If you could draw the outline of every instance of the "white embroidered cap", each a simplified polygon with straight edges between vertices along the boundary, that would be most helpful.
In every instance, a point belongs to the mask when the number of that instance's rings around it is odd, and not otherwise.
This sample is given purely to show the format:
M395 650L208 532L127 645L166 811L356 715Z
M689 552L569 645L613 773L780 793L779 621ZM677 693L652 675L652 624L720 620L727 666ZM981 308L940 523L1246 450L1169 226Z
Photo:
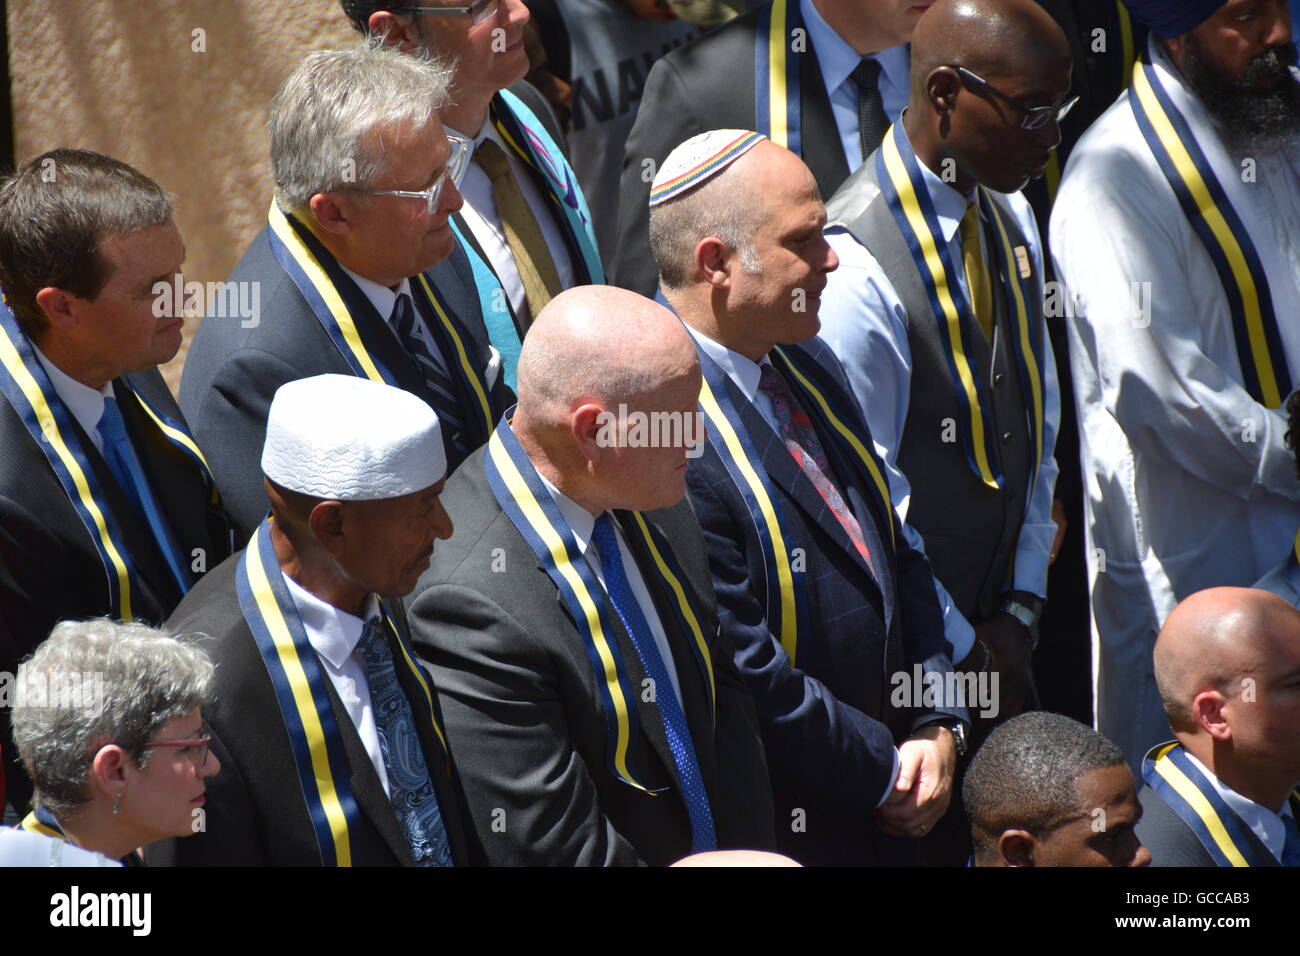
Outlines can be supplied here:
M395 498L426 489L445 476L447 463L437 415L423 400L401 389L355 376L325 374L286 383L277 390L270 407L261 464L265 476L285 489L320 498L347 501Z
M677 146L665 159L652 184L649 201L652 207L690 190L723 170L767 137L759 133L745 130L723 129L697 134Z

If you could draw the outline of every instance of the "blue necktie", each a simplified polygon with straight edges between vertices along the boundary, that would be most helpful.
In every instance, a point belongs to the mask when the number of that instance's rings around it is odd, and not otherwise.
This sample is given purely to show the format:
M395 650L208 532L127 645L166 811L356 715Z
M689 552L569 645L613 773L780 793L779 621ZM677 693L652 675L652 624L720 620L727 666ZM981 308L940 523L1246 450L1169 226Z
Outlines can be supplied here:
M371 703L388 778L390 800L399 823L410 842L412 859L419 866L453 866L447 835L415 723L411 706L398 680L390 646L385 636L383 623L376 618L367 621L355 650L366 663Z
M664 661L624 571L616 532L609 512L603 512L596 521L593 530L593 539L600 553L606 591L638 654L646 673L654 682L655 697L671 752L676 763L691 824L693 854L717 849L712 815L685 717L676 695Z
M181 559L179 549L169 526L149 487L142 467L132 448L118 404L114 397L106 397L97 429L103 441L105 461L119 486L138 515L145 519L166 562L182 594L186 594L192 585L192 579L187 566Z
M1300 867L1300 833L1294 815L1284 815L1282 817L1285 829L1285 843L1282 851L1281 862L1284 867Z
M468 455L469 449L459 437L463 427L459 414L459 405L454 384L444 367L434 357L416 320L417 316L410 296L404 293L398 295L391 318L391 322L403 346L416 362L427 386L436 396L439 402L437 412L443 425L444 434L451 435L452 445L463 455Z

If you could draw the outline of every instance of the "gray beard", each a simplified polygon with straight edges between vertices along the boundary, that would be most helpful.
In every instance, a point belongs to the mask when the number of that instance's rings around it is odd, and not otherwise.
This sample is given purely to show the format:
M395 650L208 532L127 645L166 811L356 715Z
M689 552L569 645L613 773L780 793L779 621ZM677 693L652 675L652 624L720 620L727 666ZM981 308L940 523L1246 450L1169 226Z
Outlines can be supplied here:
M1297 56L1294 44L1269 50L1251 62L1241 80L1227 78L1204 56L1198 46L1188 44L1182 71L1187 84L1200 100L1217 126L1228 149L1238 155L1254 155L1274 153L1300 143L1300 86L1293 71L1288 81L1275 89L1260 90L1253 87L1257 79L1273 74L1282 66L1293 66Z

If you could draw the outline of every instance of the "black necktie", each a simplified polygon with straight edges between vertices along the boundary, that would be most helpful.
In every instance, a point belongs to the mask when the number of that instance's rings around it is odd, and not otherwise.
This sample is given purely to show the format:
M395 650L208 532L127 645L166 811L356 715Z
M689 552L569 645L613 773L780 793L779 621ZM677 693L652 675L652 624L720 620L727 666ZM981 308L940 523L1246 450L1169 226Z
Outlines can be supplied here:
M864 57L850 74L850 78L858 89L858 104L859 136L863 163L879 148L888 126L878 82L882 66L875 60Z

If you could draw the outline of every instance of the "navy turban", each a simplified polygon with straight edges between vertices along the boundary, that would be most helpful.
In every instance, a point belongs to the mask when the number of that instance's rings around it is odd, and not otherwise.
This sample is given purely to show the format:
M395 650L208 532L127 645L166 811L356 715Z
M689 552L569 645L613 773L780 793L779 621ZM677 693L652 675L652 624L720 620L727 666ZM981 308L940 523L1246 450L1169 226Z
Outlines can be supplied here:
M1179 36L1197 27L1215 13L1228 0L1124 0L1125 5L1135 19L1146 25L1161 38L1167 39Z

